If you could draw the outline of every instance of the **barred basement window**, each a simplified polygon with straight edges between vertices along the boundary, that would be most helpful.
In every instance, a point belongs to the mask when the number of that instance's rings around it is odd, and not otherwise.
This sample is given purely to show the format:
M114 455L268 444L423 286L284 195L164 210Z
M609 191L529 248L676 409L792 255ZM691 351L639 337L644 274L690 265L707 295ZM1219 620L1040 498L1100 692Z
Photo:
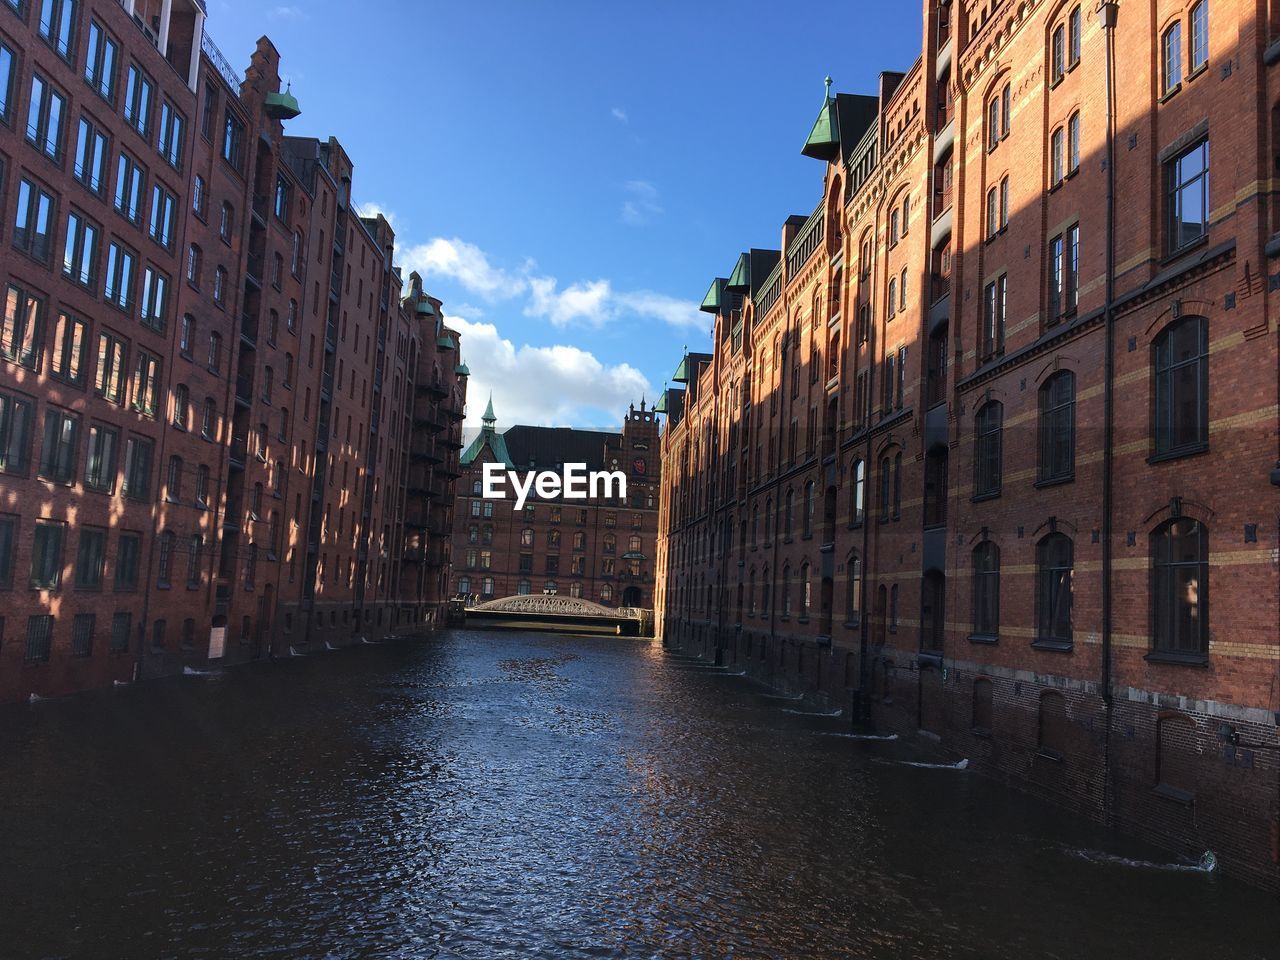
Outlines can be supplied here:
M117 612L112 617L110 645L109 649L110 653L122 653L128 650L132 626L130 613L124 612Z
M54 619L52 615L44 614L29 616L28 621L25 654L25 662L47 662L50 658L53 625Z
M91 656L93 644L95 623L96 617L91 613L75 614L72 625L71 652L72 657L83 658Z
M1152 610L1153 654L1199 661L1207 657L1209 646L1208 621L1208 531L1200 522L1189 518L1177 518L1164 522L1151 536L1152 562Z

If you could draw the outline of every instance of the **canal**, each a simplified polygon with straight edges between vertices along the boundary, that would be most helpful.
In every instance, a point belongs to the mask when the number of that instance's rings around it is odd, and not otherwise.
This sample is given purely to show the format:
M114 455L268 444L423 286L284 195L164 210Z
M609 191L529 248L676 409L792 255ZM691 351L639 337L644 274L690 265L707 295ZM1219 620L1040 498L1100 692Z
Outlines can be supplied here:
M460 630L424 641L397 641L0 711L0 957L66 958L771 957L785 958L1280 957L1280 913L1274 899L1223 878L1171 864L1171 858L1007 791L971 772L910 766L921 757L906 743L852 739L839 719L806 716L746 678L670 659L646 641Z

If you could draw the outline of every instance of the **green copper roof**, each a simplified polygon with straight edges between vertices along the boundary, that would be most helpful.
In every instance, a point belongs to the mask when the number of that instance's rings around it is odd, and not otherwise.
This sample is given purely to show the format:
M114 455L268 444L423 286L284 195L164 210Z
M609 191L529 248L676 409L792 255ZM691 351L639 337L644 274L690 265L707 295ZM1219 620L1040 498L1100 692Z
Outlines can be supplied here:
M265 99L266 112L273 117L282 120L288 120L297 117L301 112L298 101L291 93L291 88L282 93L268 93Z
M700 307L700 311L718 315L720 309L725 285L728 281L723 278L715 278L712 283Z
M839 155L840 131L835 98L830 95L831 77L826 77L826 91L823 104L801 152L807 156L826 161L832 161Z
M665 389L661 394L658 401L653 408L653 412L665 414L668 412L667 399L667 392Z
M742 253L739 258L724 289L729 292L744 293L750 291L751 279L751 268L750 259L748 253Z
M492 395L490 394L485 412L482 416L482 421L496 422L496 415L493 408Z
M685 354L672 377L673 381L679 383L687 383L691 378L692 372L688 354Z
M437 340L437 347L444 349L457 349L457 345L451 336L442 333Z
M468 366L464 363L460 363L455 370L456 375L461 376L469 376L470 372Z
M490 451L494 462L502 463L509 469L515 469L503 435L495 431L496 417L493 410L492 395L483 415L481 432L460 456L460 463L465 466L474 462L487 446Z
M424 299L420 299L415 306L415 311L418 316L435 316L436 312L428 300Z

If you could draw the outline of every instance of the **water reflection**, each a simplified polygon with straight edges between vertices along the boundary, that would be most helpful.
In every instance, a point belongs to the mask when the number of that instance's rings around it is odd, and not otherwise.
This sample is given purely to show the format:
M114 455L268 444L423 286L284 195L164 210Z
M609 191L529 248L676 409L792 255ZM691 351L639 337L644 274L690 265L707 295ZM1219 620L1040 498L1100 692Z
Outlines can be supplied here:
M0 951L5 957L524 957L703 956L844 957L1205 956L1279 956L1280 926L1273 900L1215 876L1155 868L1170 858L1123 842L962 770L929 769L896 762L925 760L905 741L853 739L842 719L801 715L744 677L663 656L656 646L627 640L459 631L441 639L366 647L0 712L0 816L9 828L0 867Z

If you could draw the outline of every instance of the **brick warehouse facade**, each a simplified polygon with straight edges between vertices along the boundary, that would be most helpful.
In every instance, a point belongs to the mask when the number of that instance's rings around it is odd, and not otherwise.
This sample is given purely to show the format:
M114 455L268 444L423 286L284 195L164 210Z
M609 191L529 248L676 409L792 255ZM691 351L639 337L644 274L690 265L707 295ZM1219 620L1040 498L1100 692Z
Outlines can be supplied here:
M448 584L448 517L458 464L467 375L457 340L415 275L403 290L391 228L381 216L362 217L351 202L352 163L337 141L285 136L284 125L300 113L291 92L281 89L278 53L264 37L241 78L204 32L204 3L76 2L0 4L0 226L6 302L0 354L0 702L49 695L175 672L191 666L259 658L437 623Z
M499 433L491 401L482 418L482 430L462 455L462 475L454 521L457 554L453 571L453 595L484 601L515 595L553 593L583 598L610 607L653 608L659 472L658 416L641 401L640 409L630 406L619 433L519 425ZM531 490L523 510L517 513L509 484L505 500L483 498L483 465L488 461L522 473L531 470L559 470L567 463L585 463L587 471L623 471L627 477L627 498L542 499Z
M1280 528L1277 329L1269 314L1280 302L1280 185L1280 4L1164 0L1154 3L925 2L922 56L907 73L884 73L872 95L829 95L802 151L825 164L823 198L811 215L788 218L777 250L751 249L708 292L703 308L714 316L712 353L687 355L664 398L658 566L658 618L665 645L740 665L767 681L838 705L886 729L916 735L1016 786L1194 857L1211 848L1228 871L1280 889Z

